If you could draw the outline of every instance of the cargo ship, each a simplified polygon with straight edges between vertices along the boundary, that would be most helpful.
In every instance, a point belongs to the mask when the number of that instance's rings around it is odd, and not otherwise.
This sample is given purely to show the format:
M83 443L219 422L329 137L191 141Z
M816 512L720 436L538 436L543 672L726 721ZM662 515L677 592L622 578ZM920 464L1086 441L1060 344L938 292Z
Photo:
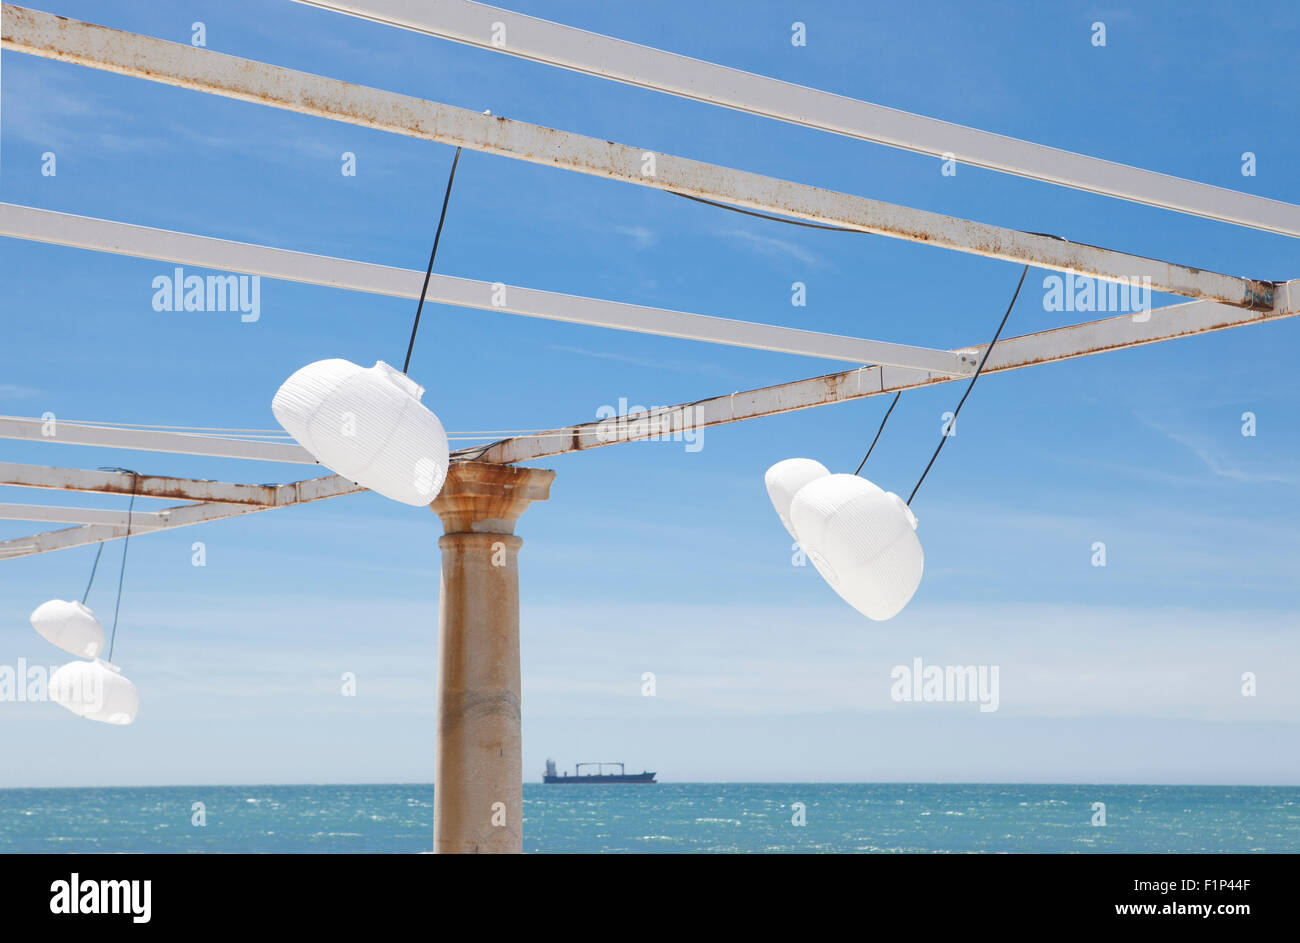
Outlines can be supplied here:
M596 762L579 763L575 765L574 775L557 774L555 761L547 759L543 784L584 784L607 783L630 783L655 784L655 772L626 773L623 762L600 763ZM581 774L580 770L584 766L597 766L596 773ZM619 766L619 773L606 773L603 768L608 767Z

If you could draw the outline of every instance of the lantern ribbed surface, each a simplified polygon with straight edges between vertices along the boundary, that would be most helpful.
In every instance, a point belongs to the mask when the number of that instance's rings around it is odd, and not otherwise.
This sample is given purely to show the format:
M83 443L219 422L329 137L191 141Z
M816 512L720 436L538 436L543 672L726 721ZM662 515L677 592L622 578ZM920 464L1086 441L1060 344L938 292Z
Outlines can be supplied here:
M124 725L132 723L138 714L139 702L138 692L134 684L122 675L118 667L101 659L90 661L76 661L59 667L49 678L49 695L52 700L81 717L109 724Z
M75 655L86 658L94 658L103 650L105 643L105 632L92 611L80 602L55 599L43 603L32 612L30 619L34 629L44 638L61 649Z
M904 608L919 587L924 565L924 553L915 532L916 519L901 498L856 475L834 474L810 482L795 495L790 510L797 538L819 572L843 599L868 618L878 621L890 619Z
M370 369L339 358L310 363L290 376L275 394L271 408L279 424L322 464L338 474L391 499L415 506L427 506L440 492L450 463L447 438L440 420L419 401L424 389L404 374L380 360Z
M777 463L770 467L765 474L765 483L769 497L782 523L794 538L798 540L790 515L791 503L795 494L809 482L830 475L829 470L819 462L804 458L792 458Z

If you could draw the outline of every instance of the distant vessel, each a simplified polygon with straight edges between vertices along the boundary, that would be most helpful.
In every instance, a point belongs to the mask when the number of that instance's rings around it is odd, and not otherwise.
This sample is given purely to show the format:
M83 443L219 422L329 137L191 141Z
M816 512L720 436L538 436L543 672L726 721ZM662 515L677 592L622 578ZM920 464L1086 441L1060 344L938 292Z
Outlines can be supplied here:
M578 763L573 776L557 774L555 761L548 758L543 779L544 784L582 784L605 783L640 783L655 784L655 772L626 773L623 762L600 763L596 762ZM579 774L582 766L598 766L597 773ZM619 773L604 773L604 766L619 766Z

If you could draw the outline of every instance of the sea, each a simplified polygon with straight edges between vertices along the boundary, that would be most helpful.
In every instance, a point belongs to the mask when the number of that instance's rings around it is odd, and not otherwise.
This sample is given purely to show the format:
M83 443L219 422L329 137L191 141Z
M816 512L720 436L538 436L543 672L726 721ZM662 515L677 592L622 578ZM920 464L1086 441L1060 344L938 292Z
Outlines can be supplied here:
M524 850L528 853L1234 853L1300 851L1300 787L1251 787L1136 785L667 783L651 785L524 785ZM0 853L418 853L432 850L433 786L425 784L0 789Z

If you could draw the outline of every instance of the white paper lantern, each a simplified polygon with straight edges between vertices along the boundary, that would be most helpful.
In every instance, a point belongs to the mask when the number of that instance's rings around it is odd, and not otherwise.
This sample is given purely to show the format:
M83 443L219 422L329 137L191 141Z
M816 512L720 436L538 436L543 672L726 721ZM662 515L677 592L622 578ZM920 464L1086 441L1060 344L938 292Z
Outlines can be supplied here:
M771 501L782 523L795 539L799 539L792 524L790 513L791 502L795 494L805 485L814 480L830 475L829 470L819 462L804 458L792 458L777 463L770 467L765 474L765 483Z
M134 684L122 675L117 666L99 659L91 661L76 661L58 668L49 678L49 693L52 700L76 714L87 719L118 725L127 725L134 721L138 713L139 701L138 692Z
M791 517L798 540L819 572L843 599L868 618L878 621L890 619L904 608L919 587L924 565L923 550L915 532L917 520L901 497L855 475L835 474L812 481L797 492L791 504Z
M56 600L45 601L32 612L30 620L36 631L54 645L77 656L93 658L103 650L105 642L104 630L89 608L77 601Z
M338 474L391 499L415 506L428 505L440 492L450 463L447 438L440 420L419 401L424 388L381 360L369 369L339 358L310 363L290 376L275 394L271 408L278 422L317 460Z

